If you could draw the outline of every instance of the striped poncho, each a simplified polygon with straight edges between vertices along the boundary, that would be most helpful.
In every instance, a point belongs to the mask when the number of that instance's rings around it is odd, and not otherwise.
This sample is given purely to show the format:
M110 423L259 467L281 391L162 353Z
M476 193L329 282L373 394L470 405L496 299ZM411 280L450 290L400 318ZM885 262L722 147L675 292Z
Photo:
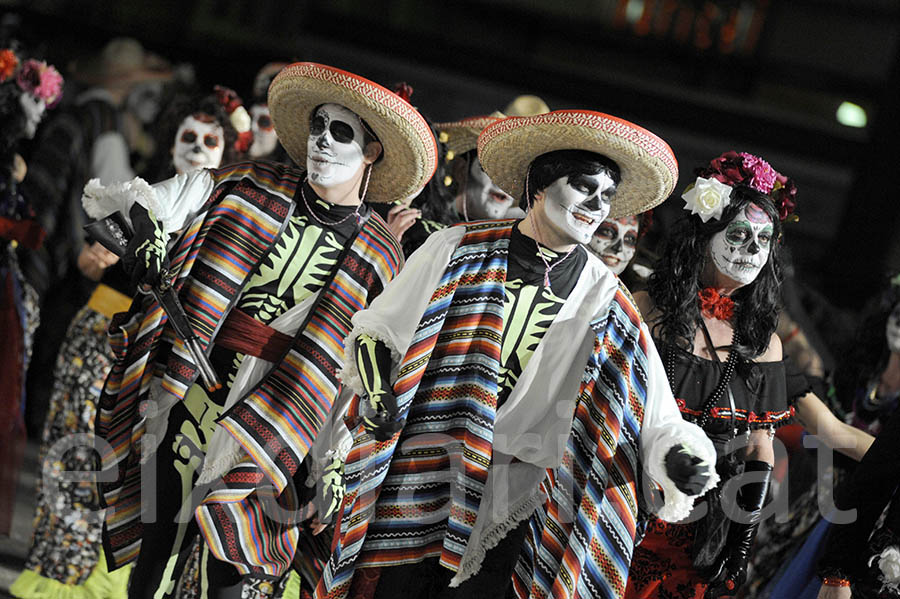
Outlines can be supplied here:
M283 573L293 557L296 532L293 526L271 522L260 513L253 490L258 484L272 485L277 496L286 488L325 420L341 387L336 375L343 357L342 341L350 329L351 314L365 307L397 272L403 261L401 250L379 216L372 214L341 259L334 277L322 291L320 301L296 335L290 349L273 369L220 419L220 424L241 444L249 459L227 474L216 498L210 498L197 510L203 534L217 557L235 564L243 573L277 576ZM170 250L171 269L178 274L175 287L203 347L208 347L247 280L281 234L294 208L293 199L304 173L280 164L245 163L201 174L168 194L180 201L192 186L210 191L191 209L178 206L174 213L193 214L176 246ZM160 384L169 397L182 399L199 374L183 344L174 334L161 307L148 296L114 319L109 332L117 358L100 399L96 431L106 443L102 467L112 475L100 486L107 511L104 545L112 569L138 558L141 537L141 455L155 450L144 436L149 417L161 418L149 389ZM253 530L253 538L236 544L235 530Z
M479 528L491 490L489 479L501 444L507 450L517 443L495 435L504 414L497 410L497 384L503 325L503 309L510 222L491 222L458 227L432 236L377 303L354 319L354 334L365 332L391 346L399 365L393 388L407 425L390 442L375 442L359 424L354 430L354 444L344 465L347 488L331 555L315 594L321 598L347 598L356 568L397 565L434 557L460 577L491 543ZM584 348L580 363L559 355L554 369L572 375L542 396L550 414L565 401L572 406L565 414L562 452L550 467L526 447L506 453L528 463L538 475L528 496L494 532L502 534L520 520L530 518L530 531L515 571L515 588L520 597L621 597L624 592L638 517L638 486L642 463L655 482L665 475L661 456L681 439L690 438L705 460L714 458L714 451L700 430L682 420L666 383L662 365L629 294L598 261L589 260L581 279L596 278L579 293L578 286L567 299L590 304L584 289L609 291L603 304L582 317L583 328L564 344ZM383 311L384 319L403 329L387 305L399 286L405 296L423 295L422 309L405 306L402 313L419 317L417 325L405 341L367 315ZM437 264L428 275L411 274L429 259ZM357 386L352 370L341 375L353 387ZM571 315L583 312L581 305L569 307ZM549 342L555 321L540 344ZM528 385L541 387L537 376ZM554 356L544 356L545 363L554 363ZM515 389L504 408L515 401Z

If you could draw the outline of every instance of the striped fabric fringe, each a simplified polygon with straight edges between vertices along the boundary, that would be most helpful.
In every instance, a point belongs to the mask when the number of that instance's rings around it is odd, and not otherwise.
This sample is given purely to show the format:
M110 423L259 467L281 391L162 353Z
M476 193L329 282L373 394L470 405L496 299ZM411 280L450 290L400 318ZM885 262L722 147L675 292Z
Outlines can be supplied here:
M345 468L347 488L332 552L316 591L317 598L347 598L356 568L397 565L439 556L441 563L456 572L475 523L491 462L508 243L512 223L470 224L425 312L403 361L394 388L407 426L391 440L377 443L357 424ZM638 439L646 396L647 341L641 333L639 314L623 286L603 319L591 323L596 335L594 350L585 369L568 446L561 468L548 473L543 485L548 498L531 518L531 536L522 551L515 575L519 596L618 597L624 589L633 543L637 514Z
M223 425L243 443L254 462L236 467L230 483L269 480L280 493L304 456L340 388L335 376L342 359L342 341L352 313L366 305L402 266L402 253L381 219L373 213L354 242L332 284L321 292L326 295L308 327L301 328L288 355L266 379L224 416ZM170 253L172 269L178 274L175 286L201 343L207 347L247 279L278 238L293 210L293 197L303 173L287 166L265 163L244 163L211 172L217 184L202 212L186 228L176 247ZM137 559L142 534L140 481L141 444L148 411L155 407L149 399L150 380L159 376L164 390L182 399L199 374L181 341L175 337L161 308L148 296L130 311L116 316L109 330L117 360L105 384L98 411L97 434L108 443L102 454L104 470L113 472L112 482L101 483L102 498L108 508L104 544L111 569ZM235 506L220 509L221 517L238 519ZM210 514L207 531L218 518ZM233 490L228 499L236 502Z

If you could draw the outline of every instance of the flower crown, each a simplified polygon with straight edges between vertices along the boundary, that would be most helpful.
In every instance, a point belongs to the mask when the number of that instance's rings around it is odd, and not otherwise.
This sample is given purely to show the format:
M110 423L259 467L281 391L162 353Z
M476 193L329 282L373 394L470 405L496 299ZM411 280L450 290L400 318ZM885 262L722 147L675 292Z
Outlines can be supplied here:
M16 83L23 92L31 94L35 98L43 100L48 108L52 108L58 103L62 96L63 79L59 72L52 66L43 61L29 59L21 63L13 50L8 48L0 50L0 83L4 83L15 75Z
M699 216L704 223L711 218L720 219L724 209L730 204L731 190L738 185L744 185L766 195L774 204L778 211L780 220L792 222L799 219L795 214L797 189L792 180L774 170L766 161L759 157L747 153L730 151L712 160L707 167L696 169L697 180L681 195L685 202L685 209Z

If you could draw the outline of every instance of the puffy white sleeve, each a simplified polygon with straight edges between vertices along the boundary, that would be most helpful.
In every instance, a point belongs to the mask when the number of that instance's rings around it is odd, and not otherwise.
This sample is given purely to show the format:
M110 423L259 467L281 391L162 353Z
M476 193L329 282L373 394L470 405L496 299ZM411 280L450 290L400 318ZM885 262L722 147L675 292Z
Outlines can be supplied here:
M411 342L417 327L434 292L438 286L452 255L465 233L465 226L457 226L434 232L410 257L403 268L367 308L354 314L351 331L344 343L344 366L339 376L344 384L348 386L356 393L362 395L364 391L355 356L356 340L360 335L365 334L384 343L390 349L394 368L391 378L392 383L396 378L396 371Z
M672 447L681 444L694 456L700 457L709 468L711 476L700 495L714 487L719 479L715 471L716 453L713 444L700 427L683 419L670 389L664 367L654 343L645 324L641 325L648 342L648 388L641 434L641 445L645 474L663 490L664 504L657 514L660 519L671 522L677 522L687 517L693 508L694 498L681 492L666 474L665 457Z
M118 210L129 220L129 210L134 203L138 203L153 213L168 235L178 231L195 216L213 191L215 184L208 170L204 169L179 175L151 186L139 176L127 181L103 186L99 179L92 179L85 185L82 202L89 217L96 219L104 218Z

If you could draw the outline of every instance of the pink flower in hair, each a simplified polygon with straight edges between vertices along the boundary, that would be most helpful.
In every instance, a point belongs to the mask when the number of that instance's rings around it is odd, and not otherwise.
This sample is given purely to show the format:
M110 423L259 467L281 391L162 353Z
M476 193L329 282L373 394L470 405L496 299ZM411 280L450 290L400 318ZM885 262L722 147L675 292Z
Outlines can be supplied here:
M762 193L767 194L772 190L775 183L777 173L764 159L747 153L742 153L738 154L743 158L743 166L753 176L749 182L749 186Z
M48 108L52 108L61 99L62 93L63 78L55 68L43 61L28 59L23 65L17 76L17 83L22 90L31 94L37 98L44 100Z

